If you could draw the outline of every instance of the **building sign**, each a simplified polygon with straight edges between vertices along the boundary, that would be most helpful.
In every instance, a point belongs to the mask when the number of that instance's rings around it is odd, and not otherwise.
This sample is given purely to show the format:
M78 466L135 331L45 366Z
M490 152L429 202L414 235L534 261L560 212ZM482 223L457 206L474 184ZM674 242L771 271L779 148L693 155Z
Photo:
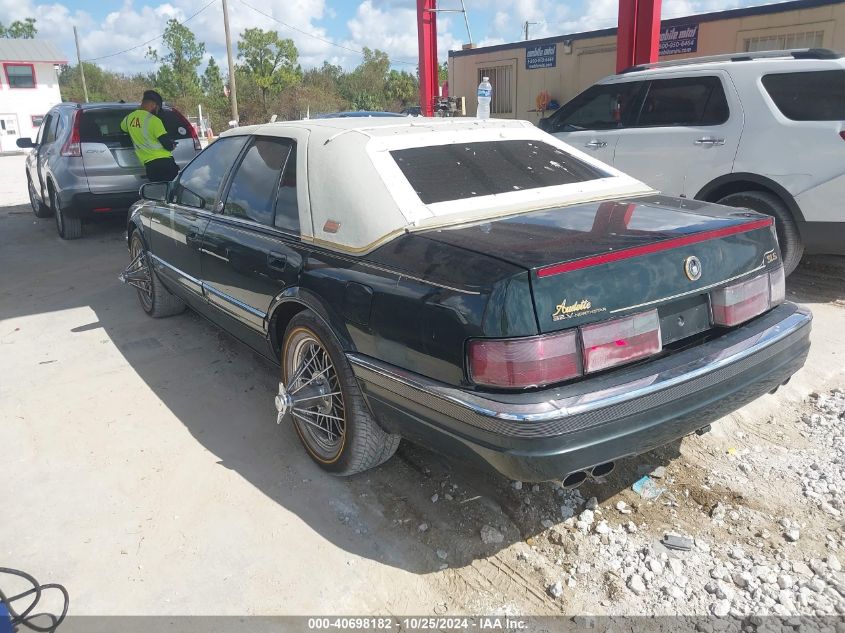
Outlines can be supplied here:
M697 51L699 27L699 24L688 24L686 25L662 27L660 32L659 49L659 56L665 56L679 54L692 53Z
M546 44L526 47L526 70L548 68L556 67L556 44Z

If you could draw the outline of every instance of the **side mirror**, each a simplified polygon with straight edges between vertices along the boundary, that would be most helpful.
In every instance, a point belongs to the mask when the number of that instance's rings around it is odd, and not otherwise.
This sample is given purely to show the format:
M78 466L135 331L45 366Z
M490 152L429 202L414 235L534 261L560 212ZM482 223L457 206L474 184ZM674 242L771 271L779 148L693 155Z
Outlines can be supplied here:
M170 182L153 182L151 183L146 183L141 186L139 193L143 199L159 202L163 202L167 201Z
M16 140L16 144L18 148L29 149L27 148L32 148L37 147L30 138L26 137L21 137Z

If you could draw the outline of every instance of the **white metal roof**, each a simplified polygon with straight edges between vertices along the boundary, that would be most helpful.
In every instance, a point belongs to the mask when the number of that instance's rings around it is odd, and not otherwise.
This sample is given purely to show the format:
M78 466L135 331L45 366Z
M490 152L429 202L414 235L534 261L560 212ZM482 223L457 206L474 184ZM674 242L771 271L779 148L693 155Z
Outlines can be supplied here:
M59 64L67 63L65 56L51 41L42 39L24 39L0 38L0 62L41 62Z
M298 188L307 183L310 217L300 210L302 237L336 249L351 252L366 252L405 231L477 221L538 209L618 196L643 194L652 191L647 186L542 131L527 121L501 120L410 118L324 119L271 123L240 128L226 132L224 136L246 134L308 138L304 155L301 150L298 156L308 164L304 172L298 164ZM498 140L531 140L546 143L606 172L608 177L571 184L536 188L430 204L424 204L391 156L391 151L408 148Z

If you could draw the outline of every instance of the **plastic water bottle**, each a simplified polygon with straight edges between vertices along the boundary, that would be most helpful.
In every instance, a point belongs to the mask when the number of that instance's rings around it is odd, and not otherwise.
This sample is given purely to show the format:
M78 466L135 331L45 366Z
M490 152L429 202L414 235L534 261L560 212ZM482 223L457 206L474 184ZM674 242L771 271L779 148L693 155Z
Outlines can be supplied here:
M490 107L492 96L492 86L489 81L489 77L482 77L482 82L478 85L477 94L477 98L478 102L477 107L477 119L490 119Z

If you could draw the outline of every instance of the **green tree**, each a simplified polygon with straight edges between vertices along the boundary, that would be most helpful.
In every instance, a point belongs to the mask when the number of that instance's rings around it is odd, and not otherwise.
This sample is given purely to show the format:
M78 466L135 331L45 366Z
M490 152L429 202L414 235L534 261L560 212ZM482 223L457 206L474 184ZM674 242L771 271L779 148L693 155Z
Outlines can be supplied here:
M36 20L29 16L22 21L17 20L13 22L7 27L0 21L0 38L29 39L33 39L37 33Z
M228 101L224 91L224 81L220 67L212 55L209 61L201 79L201 84L204 95L203 106L207 117L210 121L213 129L223 130L230 117L230 113Z
M105 70L95 64L83 61L89 98L91 102L114 101L122 100L131 103L138 102L144 90L154 83L154 79L148 75L141 74L135 75L125 75ZM59 83L62 99L66 101L82 102L84 98L81 79L78 66L65 65L61 69L59 75Z
M390 63L388 55L384 52L377 49L363 48L364 59L355 70L343 77L341 81L341 95L352 104L353 108L358 109L376 110L385 108L388 100L386 89Z
M205 53L205 44L197 41L195 34L188 28L174 19L169 19L162 40L163 54L150 47L147 52L147 57L160 65L156 77L156 85L166 100L179 103L184 107L192 109L195 105L201 91L198 69Z
M444 62L438 65L438 75L439 83L442 84L448 80L448 62Z
M416 76L403 71L390 70L388 74L385 86L386 95L395 109L401 109L410 105L416 105L419 100L419 83Z
M292 39L282 39L276 31L267 31L257 28L249 28L242 33L238 42L238 58L243 62L238 68L259 91L262 109L266 112L268 95L280 93L284 88L296 84L301 78L302 72L297 63L298 52Z

